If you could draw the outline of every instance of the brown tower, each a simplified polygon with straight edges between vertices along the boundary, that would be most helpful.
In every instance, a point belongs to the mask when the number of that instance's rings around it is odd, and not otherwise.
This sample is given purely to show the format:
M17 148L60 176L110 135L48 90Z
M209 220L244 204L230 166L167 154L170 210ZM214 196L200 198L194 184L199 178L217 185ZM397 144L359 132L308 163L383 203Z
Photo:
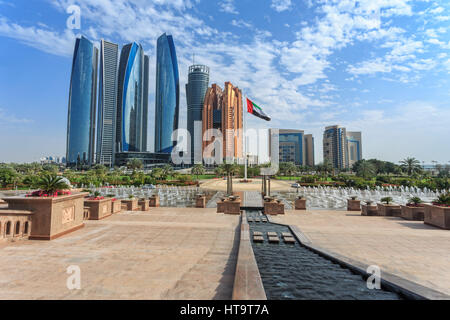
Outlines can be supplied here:
M210 129L220 129L223 136L223 157L227 160L242 160L243 156L243 120L242 97L242 93L240 89L233 86L230 82L226 82L224 92L217 84L213 84L211 88L208 88L205 98L203 113L203 136L205 141L203 141L203 150L215 140L209 133L205 132Z

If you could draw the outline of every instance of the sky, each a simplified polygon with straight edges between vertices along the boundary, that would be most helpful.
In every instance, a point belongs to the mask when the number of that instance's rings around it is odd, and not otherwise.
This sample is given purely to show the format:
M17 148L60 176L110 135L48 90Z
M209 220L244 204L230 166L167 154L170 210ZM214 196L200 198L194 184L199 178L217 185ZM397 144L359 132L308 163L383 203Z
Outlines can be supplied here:
M221 86L229 80L273 118L269 123L248 115L247 128L279 128L304 130L314 135L316 163L322 161L322 137L325 126L339 124L351 131L362 131L363 157L397 162L410 156L425 162L450 163L450 1L366 0L119 0L0 0L0 162L33 162L46 155L64 156L66 145L67 113L71 66L75 38L83 34L98 45L102 38L122 45L134 41L141 43L150 57L149 148L153 152L154 127L155 57L156 40L164 32L173 35L177 53L180 73L180 127L185 128L187 115L185 91L188 69L195 54L195 63L208 65L211 69L210 82ZM74 4L80 7L80 29L68 29L67 22L71 15L66 9ZM250 141L250 152L256 152L254 141Z

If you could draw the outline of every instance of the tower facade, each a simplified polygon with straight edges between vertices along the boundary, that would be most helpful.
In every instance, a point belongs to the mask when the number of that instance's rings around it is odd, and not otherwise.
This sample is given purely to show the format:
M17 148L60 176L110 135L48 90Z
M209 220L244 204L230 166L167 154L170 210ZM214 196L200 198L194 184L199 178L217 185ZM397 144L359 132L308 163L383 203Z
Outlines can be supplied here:
M196 122L202 123L202 115L205 98L209 84L209 67L202 65L193 65L189 67L188 82L186 85L187 111L187 129L190 135L191 140L190 143L191 163L194 163L194 154L201 154L202 150L202 139L201 132L198 133L196 138L194 126Z
M145 115L148 115L148 84L148 79L144 79L148 74L148 64L145 63L146 58L142 46L135 43L125 45L122 49L119 64L118 84L116 134L116 152L140 152L147 149L146 142L147 131L146 131L148 119Z
M97 146L96 151L97 159L97 163L112 166L114 163L114 152L116 135L117 97L118 60L118 51L119 49L117 44L103 40L101 41L100 56L99 91L98 104Z
M94 161L95 135L95 122L97 78L98 54L98 49L94 47L93 43L84 37L76 39L73 58L69 97L68 110L67 139L66 161L69 166L80 164L92 165Z
M223 144L222 147L222 158L229 162L234 161L242 162L243 158L243 120L242 97L242 93L240 89L233 86L230 82L226 82L224 91L217 84L213 84L208 90L206 94L203 110L203 126L202 130L203 134L203 152L212 143L214 143L215 138L211 136L209 129L220 129Z
M171 35L164 34L158 38L157 43L156 81L155 108L155 152L160 153L170 153L175 145L172 139L172 133L178 129L179 113L179 76L177 58L173 39Z
M314 137L310 134L305 135L303 130L285 129L278 129L279 149L279 162L291 162L299 166L314 166ZM274 129L269 129L269 154L272 154L272 142L271 140L274 135L273 132Z
M344 169L351 168L353 164L362 159L362 149L361 132L347 132L346 128L337 125L331 126L325 128L323 143L324 158L332 163L334 168L339 169Z

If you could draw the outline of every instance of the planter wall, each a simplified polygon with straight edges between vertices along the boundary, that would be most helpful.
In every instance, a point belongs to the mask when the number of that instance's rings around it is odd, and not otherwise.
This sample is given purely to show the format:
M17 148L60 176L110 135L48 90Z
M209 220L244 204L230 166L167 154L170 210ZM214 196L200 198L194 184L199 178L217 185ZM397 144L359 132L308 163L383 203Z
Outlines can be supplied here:
M364 216L377 216L378 214L378 209L377 205L361 205L361 215Z
M403 206L402 204L401 209L401 216L403 219L415 221L424 221L424 210L425 210L423 206L419 207L415 207Z
M268 201L264 202L264 213L268 215L271 215L284 214L284 204L282 203L278 203L277 201L273 201L267 202Z
M427 224L435 226L443 229L450 230L450 207L443 207L425 204L424 209L424 223Z
M149 200L139 200L138 203L139 206L141 211L149 211L150 207L149 206Z
M295 210L306 210L306 199L296 199L294 203Z
M361 207L360 200L356 200L348 199L347 202L347 211L361 211Z
M387 205L385 204L377 204L378 208L378 215L381 216L387 216L400 217L401 215L401 210L400 205L392 204Z
M122 205L121 200L114 200L116 201L112 201L111 209L111 213L114 214L121 212L122 208L121 207Z
M84 207L88 207L89 209L89 220L100 220L105 218L111 215L112 213L111 214L112 199L110 198L105 198L107 199L97 200L85 200L84 203Z
M206 206L206 197L204 196L198 196L196 199L196 208L205 208Z
M217 202L217 213L224 213L225 211L225 201L221 201Z
M4 240L13 239L22 239L26 240L29 237L32 224L32 217L33 213L32 211L18 210L14 210L6 208L0 208L0 241Z
M240 211L241 201L237 200L234 201L226 200L224 202L224 214L234 214L239 215L240 213Z
M89 193L79 193L70 195L56 197L54 198L15 197L3 199L9 204L9 209L28 210L33 212L31 230L29 238L33 240L51 240L79 229L83 227L84 198Z
M121 200L122 206L122 210L131 211L135 211L139 209L138 206L138 200L136 199L127 199L125 200Z
M149 206L152 207L159 207L160 205L160 200L159 196L156 195L149 198Z

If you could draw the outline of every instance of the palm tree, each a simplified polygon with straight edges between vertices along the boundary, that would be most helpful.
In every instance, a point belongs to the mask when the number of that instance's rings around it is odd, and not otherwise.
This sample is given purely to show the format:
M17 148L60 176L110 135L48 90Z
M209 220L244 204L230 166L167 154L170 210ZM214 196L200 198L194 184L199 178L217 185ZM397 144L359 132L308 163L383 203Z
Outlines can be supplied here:
M197 164L195 165L194 165L191 171L192 173L193 174L197 176L197 180L198 180L198 176L203 174L205 170L204 166L201 164Z
M367 180L372 178L374 175L376 171L376 169L374 165L368 161L364 160L361 160L358 166L357 171L357 175Z
M174 171L172 166L168 164L166 164L162 169L162 177L165 179L169 178L167 177L173 175L173 173Z
M222 172L226 173L227 177L227 195L230 196L231 196L233 192L232 183L232 179L233 175L239 171L239 166L234 163L225 163L221 164L220 167L219 167Z
M420 172L421 170L420 161L412 157L409 157L405 159L401 161L400 161L402 168L404 168L407 172L409 176L411 176L413 172Z
M143 168L143 164L142 160L136 159L132 159L128 161L126 165L128 169L130 169L134 170Z
M64 182L62 177L54 175L44 175L39 182L38 185L41 190L42 191L47 194L53 194L59 190L69 189L69 186Z

